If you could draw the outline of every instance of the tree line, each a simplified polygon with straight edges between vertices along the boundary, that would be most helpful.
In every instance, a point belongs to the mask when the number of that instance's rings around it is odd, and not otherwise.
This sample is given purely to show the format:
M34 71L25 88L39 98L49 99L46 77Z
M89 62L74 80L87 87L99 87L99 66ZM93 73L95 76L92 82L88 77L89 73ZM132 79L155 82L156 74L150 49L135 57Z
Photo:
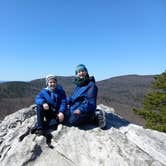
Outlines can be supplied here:
M155 80L152 83L152 88L153 90L144 97L143 103L143 107L140 109L133 109L133 110L136 114L140 115L146 120L146 124L145 127L152 129L158 130L159 131L166 132L166 71L159 75L155 76Z

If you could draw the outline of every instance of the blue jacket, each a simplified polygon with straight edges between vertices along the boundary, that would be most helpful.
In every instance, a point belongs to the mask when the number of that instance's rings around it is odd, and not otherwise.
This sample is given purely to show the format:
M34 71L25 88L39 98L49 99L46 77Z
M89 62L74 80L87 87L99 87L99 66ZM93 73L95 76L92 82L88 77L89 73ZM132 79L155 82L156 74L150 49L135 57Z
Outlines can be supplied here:
M70 110L71 113L78 109L82 112L80 113L94 113L94 112L96 109L96 105L97 95L98 89L95 83L95 82L94 78L90 80L90 81L87 85L83 86L76 86L73 91L73 92L69 98L68 97L68 102Z
M60 85L57 85L56 89L52 92L50 90L46 88L42 89L36 97L35 99L35 103L38 105L42 105L42 104L46 103L52 108L50 109L55 109L56 111L64 113L66 109L67 103L65 91L63 89Z

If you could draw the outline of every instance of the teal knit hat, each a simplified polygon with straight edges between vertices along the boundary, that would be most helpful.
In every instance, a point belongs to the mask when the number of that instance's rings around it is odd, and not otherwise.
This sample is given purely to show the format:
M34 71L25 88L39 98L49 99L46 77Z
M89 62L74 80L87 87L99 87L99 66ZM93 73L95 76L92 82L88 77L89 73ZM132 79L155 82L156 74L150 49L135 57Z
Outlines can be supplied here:
M88 73L88 71L85 65L84 64L81 64L77 65L75 72L76 76L79 71L84 71Z

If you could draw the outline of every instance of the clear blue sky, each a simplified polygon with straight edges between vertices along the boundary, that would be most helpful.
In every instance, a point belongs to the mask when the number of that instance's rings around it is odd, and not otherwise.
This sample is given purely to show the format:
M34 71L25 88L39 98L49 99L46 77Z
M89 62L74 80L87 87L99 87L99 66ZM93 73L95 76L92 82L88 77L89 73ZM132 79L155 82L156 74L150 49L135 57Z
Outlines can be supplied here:
M166 0L0 0L0 80L18 80L29 81L35 79L44 77L48 74L55 74L59 76L69 76L74 75L75 65L82 63L87 66L90 75L95 75L97 81L120 75L135 74L143 75L156 74L160 74L166 70Z

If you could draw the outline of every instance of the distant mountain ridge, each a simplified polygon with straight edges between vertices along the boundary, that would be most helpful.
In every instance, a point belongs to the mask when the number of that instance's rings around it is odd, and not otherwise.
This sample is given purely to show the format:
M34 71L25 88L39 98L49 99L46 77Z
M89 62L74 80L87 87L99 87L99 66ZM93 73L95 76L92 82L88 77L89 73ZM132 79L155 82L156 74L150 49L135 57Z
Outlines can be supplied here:
M132 108L135 107L140 107L144 96L146 94L151 90L151 84L154 79L154 75L141 76L139 75L128 75L124 76L120 76L96 82L98 87L98 97L97 102L98 104L102 103L109 106L114 107L116 112L129 121L138 124L142 124L144 123L143 119L133 113ZM7 115L20 109L28 106L34 103L34 99L35 97L42 87L45 87L45 79L41 78L27 82L17 81L0 83L0 103L1 107L0 110L1 120ZM74 87L73 82L74 77L70 77L57 76L58 83L62 85L66 92L68 97Z
M147 93L151 91L151 84L154 79L154 75L127 75L123 76L113 77L112 78L105 80L97 82L97 84L99 88L98 100L102 103L111 107L114 107L117 113L121 115L123 117L131 122L135 122L137 124L143 124L144 120L133 112L132 109L136 107L136 108L140 107L144 97Z

